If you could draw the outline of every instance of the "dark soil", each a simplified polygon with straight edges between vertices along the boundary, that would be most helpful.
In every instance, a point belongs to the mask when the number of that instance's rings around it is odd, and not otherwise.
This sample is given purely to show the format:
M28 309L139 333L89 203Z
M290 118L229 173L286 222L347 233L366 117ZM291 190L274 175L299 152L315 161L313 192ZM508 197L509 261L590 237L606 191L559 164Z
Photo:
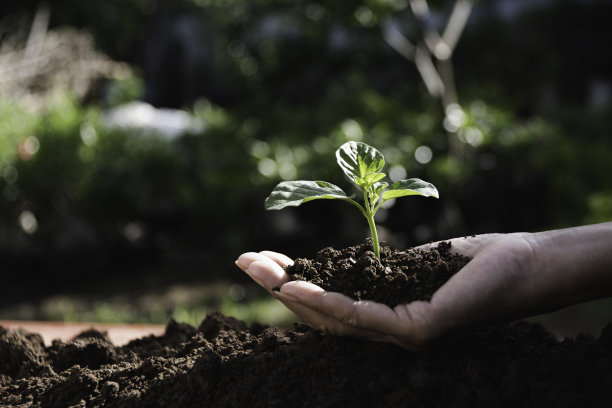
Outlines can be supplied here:
M197 328L170 321L163 336L149 336L116 348L104 333L88 330L69 342L56 341L46 348L39 335L0 328L0 407L348 407L604 407L612 400L612 324L605 328L599 338L583 336L559 342L540 326L521 322L482 329L419 352L411 352L393 345L321 334L301 324L287 330L256 325L249 327L243 322L218 314L211 314ZM352 256L356 263L364 262L380 277L387 267L404 271L407 281L415 285L428 281L412 270L389 263L383 269L375 262L371 265L366 251ZM428 254L418 253L424 259L437 259L447 264L447 244ZM444 280L448 278L447 267L432 268ZM430 296L431 288L418 293L417 298ZM338 253L327 249L321 252Z
M329 247L319 251L314 259L298 258L286 271L292 280L302 280L311 282L329 291L339 292L358 300L372 300L389 305L391 307L416 300L429 300L434 292L469 261L468 258L448 252L451 246L449 242L441 242L435 249L429 250L410 249L405 251L394 250L383 243L380 248L380 261L372 251L372 242L369 237L365 243L339 250Z
M612 396L612 324L605 329L599 339L585 336L558 342L539 326L523 323L489 328L435 348L415 353L387 344L324 335L302 326L289 330L246 326L243 322L216 314L208 317L198 328L170 322L164 335L136 340L123 347L114 347L101 332L88 332L67 343L58 341L45 348L39 335L0 329L0 407L281 407L431 407L606 407Z

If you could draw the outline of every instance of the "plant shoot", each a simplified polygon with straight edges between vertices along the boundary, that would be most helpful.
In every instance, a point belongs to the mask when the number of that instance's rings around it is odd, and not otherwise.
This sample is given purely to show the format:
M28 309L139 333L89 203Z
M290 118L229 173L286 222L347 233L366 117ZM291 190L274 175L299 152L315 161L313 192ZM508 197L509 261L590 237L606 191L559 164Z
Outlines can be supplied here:
M279 183L265 201L265 209L270 210L279 210L289 206L298 206L306 202L318 199L338 199L346 201L357 207L367 219L371 233L374 253L380 260L380 247L374 217L383 204L389 200L405 196L416 195L439 198L438 191L432 184L416 178L397 181L391 185L381 180L385 178L386 174L381 172L384 165L384 157L378 150L364 143L351 141L344 144L335 152L338 165L353 184L360 189L363 195L363 205L352 199L340 188L333 184L323 181L287 181Z

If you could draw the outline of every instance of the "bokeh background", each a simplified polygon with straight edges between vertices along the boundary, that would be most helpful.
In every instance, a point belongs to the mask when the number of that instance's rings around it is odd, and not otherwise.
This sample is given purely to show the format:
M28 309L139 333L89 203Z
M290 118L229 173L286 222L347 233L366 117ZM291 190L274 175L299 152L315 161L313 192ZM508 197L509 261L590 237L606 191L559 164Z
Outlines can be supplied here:
M171 318L196 324L212 309L246 320L288 325L294 317L249 282L233 264L238 254L250 250L275 249L293 257L308 257L324 247L357 244L369 234L361 215L341 202L314 202L299 208L266 213L262 201L280 180L321 179L348 188L333 157L337 147L349 140L365 141L383 152L391 178L420 177L438 186L440 199L403 199L382 210L377 218L382 239L399 248L451 237L490 232L536 231L612 220L612 24L612 2L600 0L494 0L488 1L360 0L314 1L258 0L2 0L0 8L0 319L20 319L165 323ZM610 302L593 302L579 313L572 309L552 320L566 326L612 319Z

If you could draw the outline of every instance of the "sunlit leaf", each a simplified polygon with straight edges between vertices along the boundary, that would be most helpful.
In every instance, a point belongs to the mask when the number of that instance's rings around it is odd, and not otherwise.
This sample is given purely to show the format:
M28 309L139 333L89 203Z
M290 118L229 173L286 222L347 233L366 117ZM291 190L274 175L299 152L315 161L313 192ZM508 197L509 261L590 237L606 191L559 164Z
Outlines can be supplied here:
M278 210L290 206L298 206L303 203L317 199L349 199L344 191L333 184L322 181L289 181L279 183L274 189L265 202L265 208L268 210Z
M337 162L347 177L363 191L363 205L350 198L338 187L330 183L321 181L300 181L280 182L266 200L265 207L269 210L276 210L291 206L298 206L305 202L317 199L340 199L348 202L357 207L367 219L372 237L372 245L374 253L380 260L380 247L374 218L375 214L387 200L403 196L418 195L429 197L438 197L438 191L433 185L422 180L415 178L395 182L387 191L388 183L380 181L387 175L380 171L384 165L384 157L378 150L364 143L358 142L346 142L336 152Z
M344 144L336 151L336 157L339 165L348 178L358 186L369 185L365 177L372 173L383 174L379 172L384 165L384 157L378 150L364 143L351 141ZM373 176L371 184L381 179L375 179L379 176Z
M368 187L383 179L387 175L384 173L368 173L362 180L362 185Z
M374 183L372 187L372 191L376 194L379 194L388 187L388 183L384 182L376 182L378 183Z
M382 193L383 200L387 200L405 196L416 195L439 198L438 192L434 185L417 178L412 178L410 179L397 181L387 190Z
M384 182L377 182L372 185L370 189L371 203L373 205L377 203L380 198L380 193L388 187L388 183Z

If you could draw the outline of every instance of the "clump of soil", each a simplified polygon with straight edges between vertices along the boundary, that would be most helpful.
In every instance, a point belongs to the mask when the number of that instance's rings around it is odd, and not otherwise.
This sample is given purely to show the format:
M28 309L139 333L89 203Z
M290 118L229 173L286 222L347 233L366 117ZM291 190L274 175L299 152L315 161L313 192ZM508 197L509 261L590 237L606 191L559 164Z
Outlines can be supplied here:
M170 321L164 335L141 338L121 347L114 346L105 334L90 329L69 342L55 341L47 348L39 335L0 328L0 407L254 407L388 407L409 406L472 407L476 406L523 407L602 406L612 399L612 326L605 327L599 339L584 336L559 342L540 326L522 322L486 328L415 353L394 345L326 335L299 324L290 330L253 325L219 314L211 314L197 328ZM314 260L296 262L298 271L309 273L313 268L326 277L335 261L361 285L370 285L379 289L408 281L412 298L394 298L363 290L353 296L394 303L426 298L467 260L449 255L447 243L430 252L408 251L401 256L413 260L404 264L393 260L394 251L384 248L381 265L373 260L366 244L342 251L324 249ZM425 273L417 272L418 265L428 265ZM326 286L328 278L314 283ZM362 263L361 273L356 265Z
M380 248L380 261L372 251L372 241L369 237L363 244L339 250L328 247L318 252L314 259L298 258L286 271L291 280L302 280L311 282L326 290L342 293L356 300L372 300L386 304L391 307L416 300L429 300L432 294L471 259L449 252L451 244L443 241L432 250L411 249L402 251L392 249L383 243Z
M218 314L211 314L198 328L170 321L163 336L141 338L121 347L114 347L102 332L88 331L68 343L57 341L45 348L39 335L0 328L0 406L5 407L310 407L373 407L424 406L462 407L487 406L504 407L581 406L603 406L612 396L612 324L607 327L598 339L584 336L559 342L539 326L525 323L492 327L417 353L410 352L393 345L325 335L298 324L293 330L248 326L243 322Z

